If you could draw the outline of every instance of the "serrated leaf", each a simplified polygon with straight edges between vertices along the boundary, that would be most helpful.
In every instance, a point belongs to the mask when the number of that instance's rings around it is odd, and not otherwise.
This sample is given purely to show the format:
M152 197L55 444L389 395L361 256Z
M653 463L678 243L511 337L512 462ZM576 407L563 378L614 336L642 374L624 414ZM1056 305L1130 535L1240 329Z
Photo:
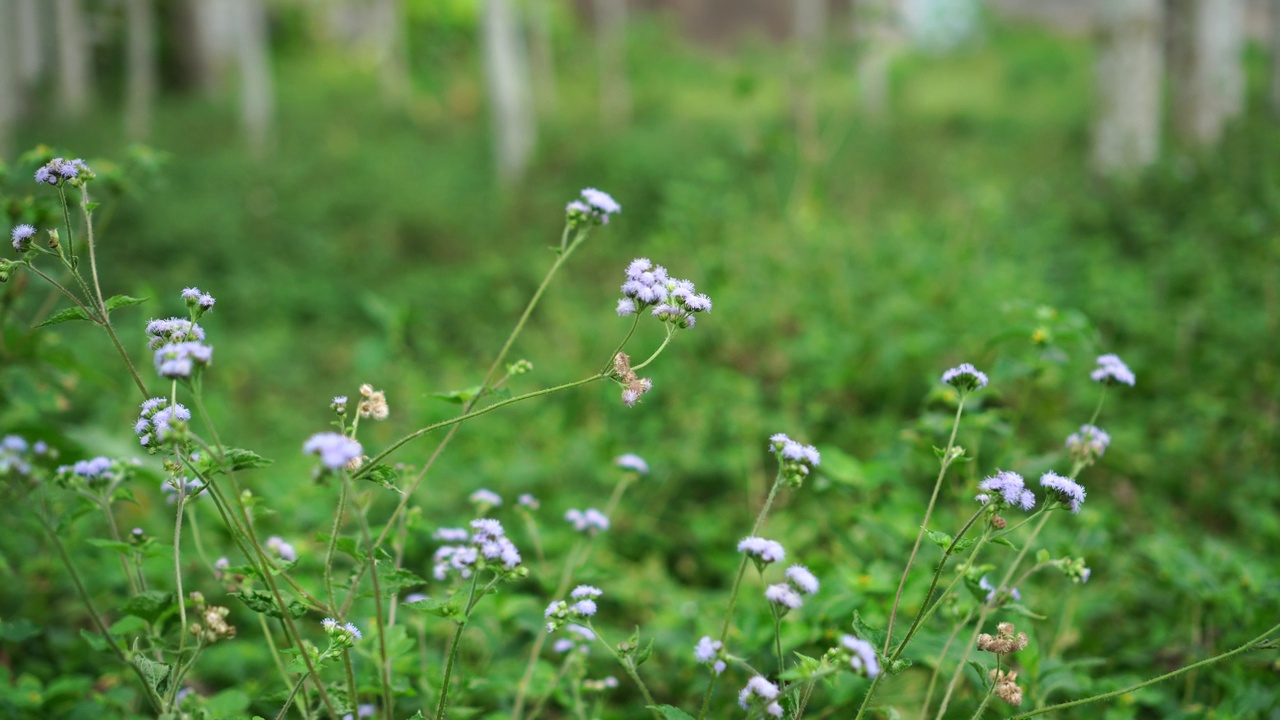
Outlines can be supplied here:
M354 538L348 537L339 537L334 545L337 550L358 560L364 560L366 556L361 550L358 543Z
M988 675L987 668L977 661L969 660L967 664L973 669L974 669L985 687L988 685L987 680Z
M270 466L274 461L263 457L253 451L241 448L228 448L224 451L222 465L224 469L231 472L248 469Z
M380 588L385 598L396 595L404 588L414 587L425 585L427 581L409 570L403 568L385 567L380 563L377 568Z
M394 489L395 487L393 481L399 478L399 474L391 467L384 464L378 464L364 470L362 477L367 480L379 484L385 488Z
M927 531L927 534L931 542L944 550L949 547L952 541L952 536L946 533L939 531Z
M283 615L273 596L263 591L246 591L242 592L230 593L231 596L239 598L253 611L273 617L282 619ZM301 618L306 612L306 607L296 600L290 602L288 606L289 615L293 618Z
M214 718L227 718L242 715L245 709L249 707L251 700L249 696L241 690L232 688L217 693L205 701L205 710Z
M173 606L174 602L172 593L155 590L143 592L130 598L121 609L125 614L141 618L153 624L161 614Z
M646 707L658 713L666 720L694 720L693 716L682 710L673 706L667 705L652 705Z
M953 552L960 552L974 545L976 541L973 537L967 537L966 538L962 538L955 542L955 548Z
M47 327L70 321L79 320L89 321L90 317L79 307L71 307L60 311L50 316L40 323L34 326L35 329Z
M887 669L886 673L891 676L899 674L912 666L913 662L910 658L902 657L893 662Z
M101 538L90 538L85 541L91 545L102 549L113 550L122 554L128 555L132 553L133 546L129 543Z
M451 602L443 601L428 600L405 603L406 606L446 619L458 620L462 618L463 614L459 608Z
M638 667L648 660L652 653L655 639L651 638L645 647L637 652L634 657L634 666Z
M123 295L116 295L106 300L104 304L108 312L110 312L122 307L138 305L146 302L150 298L139 298Z
M141 675L156 694L162 696L167 692L173 668L168 664L154 661L139 653L132 658L132 662L139 670Z

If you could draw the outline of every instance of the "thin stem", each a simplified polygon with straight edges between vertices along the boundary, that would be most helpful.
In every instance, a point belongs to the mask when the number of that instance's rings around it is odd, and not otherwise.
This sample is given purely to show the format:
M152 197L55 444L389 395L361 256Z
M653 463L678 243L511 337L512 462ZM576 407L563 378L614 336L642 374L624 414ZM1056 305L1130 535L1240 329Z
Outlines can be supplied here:
M185 597L183 589L180 549L182 523L185 503L185 487L181 487L181 481L178 481L180 486L177 490L177 507L174 534L174 568L176 596L180 619L178 651L176 657L180 660L184 652L187 633L187 622L185 608ZM170 691L168 701L172 704L178 690L178 682L173 682Z
M774 617L775 632L774 641L775 651L778 667L778 676L780 677L784 670L784 658L782 653L780 623L781 625L781 614L775 609L773 613Z
M631 679L635 682L646 702L655 716L661 719L661 715L652 708L656 703L647 686L639 676L632 657L621 655L615 647L604 639L602 635L588 619L587 624L600 642L608 651L613 658L620 664Z
M474 573L472 579L467 608L462 620L458 621L451 643L444 671L437 705L434 715L435 720L445 720L445 715L450 687L451 675L460 644L462 636L468 622L475 598L478 581L480 573Z
M283 720L295 697L307 679L307 675L303 674L294 685L290 693L281 709L277 715L275 720Z
M666 336L660 345L647 359L640 363L632 366L632 371L639 371L654 361L660 355L670 342L675 334L675 330L673 326L668 325Z
M374 593L375 615L378 631L381 680L384 712L388 718L394 717L394 700L391 690L391 658L388 654L385 635L390 624L384 614L383 601L376 565L370 575ZM371 544L372 540L365 512L361 511L356 513L365 544ZM350 481L344 474L343 482L345 491Z
M324 581L329 607L336 607L336 600L333 588L333 563L338 535L340 530L342 519L345 513L348 497L348 483L345 472L342 472L342 479L338 506L335 511L325 557Z
M727 638L732 622L733 612L748 562L748 557L744 554L735 577L720 634L719 641L723 645ZM784 481L780 471L757 517L749 536L757 536L763 525L774 500ZM713 674L709 680L697 720L702 720L706 714L714 688L719 676Z
M991 678L990 685L980 704L971 717L971 720L980 720L994 693L996 682L996 678ZM997 677L999 676L1000 664L1000 656L997 655Z
M85 315L91 321L97 323L101 323L101 319L96 315L96 309L92 310L84 305L76 295L70 291L64 286L32 264L27 266L29 270L49 283L73 302Z
M942 482L951 462L951 452L953 448L965 402L966 395L962 394L958 403L949 439L941 461L941 465L924 518L900 580L890 614L886 632L886 638L883 652L886 656L892 643L892 635L893 627L907 578L913 565L916 556L925 533L941 487Z
M525 669L517 686L517 692L511 716L512 720L520 720L529 687L536 668L540 653L550 633L543 630L538 633L531 648ZM564 596L572 579L572 575L584 553L588 553L590 545L594 543L594 537L575 543L561 572L554 595L558 599Z
M1128 687L1077 700L1061 703L1012 716L1007 720L1018 720L1128 694L1134 691L1226 659L1249 650L1261 643L1273 634L1280 630L1280 624L1277 624L1237 648L1183 667Z
M347 683L349 700L350 704L354 708L358 707L358 687L356 683L351 655L349 647L342 650L342 655L345 678Z
M540 714L548 699L553 693L563 679L571 663L575 658L574 652L570 651L566 656L553 680L547 693L541 696L531 710L528 720L535 720Z

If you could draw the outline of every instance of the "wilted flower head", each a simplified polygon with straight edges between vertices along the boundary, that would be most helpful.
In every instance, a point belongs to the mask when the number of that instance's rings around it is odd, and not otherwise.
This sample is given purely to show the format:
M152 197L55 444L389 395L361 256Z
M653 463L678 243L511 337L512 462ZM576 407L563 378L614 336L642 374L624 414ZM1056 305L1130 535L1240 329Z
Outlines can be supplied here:
M1134 374L1122 360L1116 354L1103 354L1096 359L1097 367L1090 375L1093 380L1107 385L1122 384L1134 387L1136 379Z
M625 470L630 470L642 475L649 473L649 467L646 461L636 454L628 453L616 457L614 461L617 466Z
M1000 655L1010 654L1026 648L1028 644L1028 638L1025 632L1017 632L1013 623L1003 622L997 625L997 637L983 632L977 638L977 650L988 652Z
M359 442L340 433L328 432L314 434L305 442L302 449L305 454L312 454L319 455L324 466L330 470L336 471L346 466L348 462L360 458L362 454L362 447Z
M1059 501L1069 506L1073 513L1078 513L1086 495L1085 489L1075 481L1052 472L1046 472L1040 479L1040 484L1051 491Z
M849 653L849 661L851 668L855 671L864 673L869 678L875 678L880 672L880 667L874 647L868 642L847 634L841 636L841 648Z
M785 551L781 544L775 541L757 537L746 537L739 542L737 549L762 564L766 564L783 561L785 557Z
M11 235L13 246L17 252L26 252L29 248L31 243L31 239L36 233L36 228L28 224L20 224L13 229Z
M971 363L963 363L944 372L941 379L943 383L951 385L963 393L983 389L988 383L988 378L986 374L978 370Z
M1025 487L1024 479L1017 473L1009 471L1002 471L993 476L985 479L979 483L979 488L986 492L977 496L978 500L985 504L990 501L992 496L987 493L996 494L996 501L1011 507L1017 507L1023 510L1029 510L1035 506L1036 500L1034 494Z
M1065 444L1072 458L1081 462L1091 462L1103 456L1111 441L1109 434L1095 426L1086 424L1081 426L1079 431L1070 435L1066 440Z
M364 399L359 403L357 410L361 417L369 417L379 421L387 419L389 415L389 410L384 391L380 390L375 391L371 385L366 383L361 385L359 389Z
M608 529L610 524L608 517L595 508L587 508L584 512L577 509L571 509L565 512L565 519L572 524L577 531L593 534Z

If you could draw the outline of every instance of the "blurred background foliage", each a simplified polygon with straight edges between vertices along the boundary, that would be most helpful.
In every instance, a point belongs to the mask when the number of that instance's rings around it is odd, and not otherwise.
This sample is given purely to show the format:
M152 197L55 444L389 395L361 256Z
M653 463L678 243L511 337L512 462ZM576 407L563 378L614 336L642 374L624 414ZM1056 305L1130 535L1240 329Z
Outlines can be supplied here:
M131 143L116 106L123 71L101 44L93 110L74 118L41 98L12 128L12 147L44 144L97 168L99 258L107 291L151 298L145 306L118 311L115 324L144 366L143 320L182 313L178 290L196 284L219 299L204 324L217 355L206 385L223 438L276 460L244 480L272 511L259 524L302 548L301 568L319 568L335 490L312 482L300 442L329 425L328 401L366 381L388 392L391 421L361 428L368 449L456 410L431 395L475 384L550 262L565 203L586 185L606 189L624 205L554 284L513 353L534 363L515 391L568 382L596 371L627 327L612 311L625 264L648 256L712 295L716 308L651 367L655 390L629 409L603 384L512 408L465 426L418 493L423 528L409 539L406 567L429 576L430 528L469 520L466 496L478 488L538 495L551 568L573 541L559 519L567 507L602 506L617 476L609 461L625 451L648 458L654 473L632 489L581 580L606 588L601 617L620 638L636 623L658 646L645 671L658 698L693 709L705 679L689 659L694 640L718 628L735 552L772 474L764 438L783 430L824 450L824 472L784 499L766 531L823 579L823 592L785 629L792 647L815 656L849 626L854 611L881 628L924 506L953 405L936 380L946 367L969 360L993 376L959 438L977 457L947 483L935 528L954 529L968 515L975 481L1001 467L1029 475L1064 466L1062 440L1090 417L1098 395L1087 374L1099 352L1118 352L1138 374L1137 387L1111 393L1099 423L1115 438L1109 454L1082 478L1090 493L1082 514L1052 521L1042 541L1055 554L1085 555L1094 571L1087 586L1044 575L1021 591L1043 621L1020 620L1033 645L1020 659L1031 706L1118 687L1228 648L1274 622L1280 608L1280 476L1280 353L1280 132L1263 105L1265 57L1247 52L1248 103L1211 152L1166 143L1160 160L1124 178L1101 180L1088 165L1096 47L1090 39L983 14L981 36L946 52L903 52L890 68L891 113L870 117L859 104L848 41L828 41L800 83L796 47L756 36L713 47L682 37L670 15L640 13L628 20L625 54L634 111L622 126L601 121L596 53L584 15L559 5L552 16L558 105L539 116L537 147L520 182L496 180L474 2L407 3L409 94L388 101L371 66L333 41L317 40L314 13L298 2L273 5L269 28L276 114L266 150L250 151L230 93L193 93L163 70L145 147ZM32 330L58 303L25 274L1 287L0 429L57 446L63 463L98 454L134 456L136 400L105 339L85 325ZM85 620L63 571L20 505L5 503L1 717L127 717L133 679L83 644ZM1274 651L1257 652L1066 718L1280 718L1280 671ZM458 714L502 717L529 638L537 631L555 570L497 598L468 636ZM202 662L197 690L237 712L275 713L281 693L246 609L234 607L243 635ZM8 155L0 208L12 223L47 221L52 193L30 182L38 158ZM108 552L83 543L102 530L86 520L71 538L103 607L113 608L125 589ZM158 490L142 483L120 521L162 537L171 519ZM767 653L772 624L749 584L734 651ZM866 684L846 677L816 697L813 717L846 717ZM797 87L811 92L819 152L807 158L796 131ZM912 669L883 697L911 717L928 674ZM411 694L439 676L409 654L396 667ZM936 619L914 654L922 668L945 640L947 627ZM645 717L626 681L606 717ZM431 663L438 663L449 627L427 615ZM907 590L913 612L934 559L928 549ZM193 561L187 583L216 599L220 586ZM224 548L211 508L201 506L207 545ZM412 443L396 459L418 466L434 443ZM620 675L600 652L593 673ZM655 347L661 337L650 327L636 347ZM379 495L373 518L397 498Z

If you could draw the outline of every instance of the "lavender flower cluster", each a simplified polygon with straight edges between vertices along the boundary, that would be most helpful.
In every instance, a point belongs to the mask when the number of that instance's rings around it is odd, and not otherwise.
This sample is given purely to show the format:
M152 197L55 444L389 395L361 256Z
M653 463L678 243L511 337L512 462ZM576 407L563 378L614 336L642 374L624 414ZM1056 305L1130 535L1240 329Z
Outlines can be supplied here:
M452 572L456 572L463 579L470 578L474 572L490 568L500 573L513 571L522 564L521 554L513 543L505 534L505 530L497 519L483 518L470 522L471 532L461 528L443 528L437 531L436 536L440 540L457 544L441 546L434 555L433 576L438 580L443 580Z
M775 606L781 613L800 608L803 604L803 595L815 595L819 588L819 580L805 567L799 564L790 566L785 573L786 582L778 583L768 586L764 593L767 600Z
M556 600L549 604L544 613L547 623L548 632L554 632L566 622L572 620L585 620L595 615L598 610L596 599L603 595L603 591L593 586L585 585L578 585L570 594L570 601L562 600Z
M753 704L765 704L764 712L773 717L780 718L784 717L784 710L776 700L780 692L779 687L760 675L755 675L750 679L745 687L739 693L739 706L745 710L750 710Z
M627 316L652 306L651 314L660 320L682 329L692 328L696 323L695 314L710 311L713 303L707 295L696 293L696 287L691 281L671 278L663 266L655 266L648 258L637 258L630 263L625 271L627 279L620 288L624 297L619 300L616 309L619 316Z
M810 473L812 469L820 464L820 454L814 446L801 444L783 433L776 433L770 437L770 451L776 455L780 466L780 474L793 486L798 487Z
M11 234L12 243L15 250L20 253L26 252L30 247L32 239L36 233L36 228L28 224L20 224L13 228Z
M348 466L348 464L361 458L363 450L359 442L342 434L333 432L323 432L312 435L304 444L302 448L304 454L314 454L320 457L322 465L332 471L336 471Z
M1136 381L1135 375L1121 359L1116 354L1103 354L1096 359L1097 368L1091 373L1092 380L1108 385L1123 384L1133 387Z
M565 514L565 520L573 525L576 531L593 535L608 529L610 524L609 518L597 509L588 507L584 512L577 509L569 509Z
M723 643L708 636L703 636L694 647L694 655L697 662L706 665L711 665L714 673L719 676L725 670L727 666L723 656Z
M986 374L978 370L971 363L963 363L944 372L941 379L943 383L951 385L962 392L969 392L978 390L987 386L988 378Z
M28 475L32 472L31 460L33 456L42 456L51 454L49 446L44 441L38 441L32 444L21 436L14 434L4 436L0 443L0 478L11 473L23 476Z
M607 224L610 216L621 212L621 207L609 194L594 188L587 188L581 191L579 198L567 203L566 210L567 219L570 225L577 226L583 224L595 224L600 225Z
M184 406L177 403L170 403L169 398L157 397L146 400L141 406L141 413L134 426L134 432L138 435L140 444L152 450L158 445L171 439L183 425L191 420L191 412Z
M1110 435L1100 428L1087 424L1081 426L1079 431L1070 435L1065 441L1065 445L1071 457L1080 462L1090 463L1103 456L1111 441Z
M73 180L83 177L90 180L93 176L93 172L80 158L69 160L58 157L53 159L35 171L34 178L36 182L55 186L66 180Z
M1008 507L1017 507L1025 511L1032 509L1036 503L1036 499L1033 493L1025 487L1025 482L1022 476L1015 472L1007 471L1002 471L993 476L985 479L979 483L979 489L985 491L974 498L979 502L984 505L994 501Z

